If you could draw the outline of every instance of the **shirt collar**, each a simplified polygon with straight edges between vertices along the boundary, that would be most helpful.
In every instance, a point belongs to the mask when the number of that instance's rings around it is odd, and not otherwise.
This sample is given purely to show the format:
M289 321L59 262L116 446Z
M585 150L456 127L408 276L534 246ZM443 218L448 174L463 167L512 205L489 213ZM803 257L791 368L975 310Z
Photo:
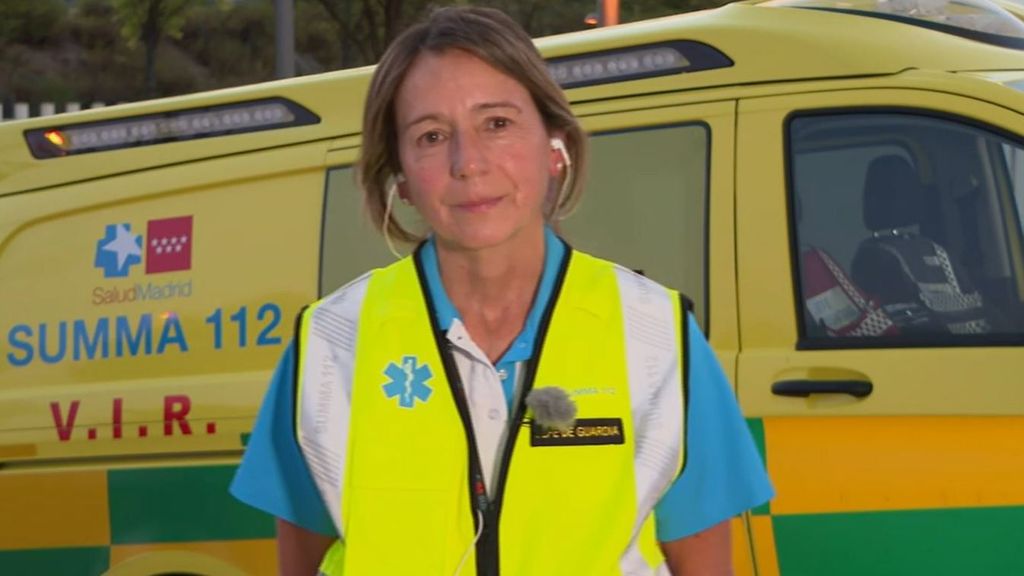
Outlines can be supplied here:
M552 293L558 272L566 250L565 244L550 227L545 227L545 249L544 264L538 289L522 330L502 357L499 362L515 362L527 360L531 357L539 325ZM441 281L434 239L432 235L424 244L419 253L429 295L433 303L437 321L440 329L446 332L450 329L455 320L460 319L457 311L448 296Z

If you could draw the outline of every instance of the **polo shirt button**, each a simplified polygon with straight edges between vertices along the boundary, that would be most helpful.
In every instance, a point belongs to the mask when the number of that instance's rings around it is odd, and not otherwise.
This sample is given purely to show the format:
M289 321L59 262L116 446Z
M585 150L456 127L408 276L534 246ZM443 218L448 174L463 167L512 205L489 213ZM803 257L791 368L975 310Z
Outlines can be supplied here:
M500 410L496 409L492 409L488 412L488 416L490 420L495 421L499 420L501 416Z
M504 380L508 378L508 371L505 369L501 369L498 371L498 375L501 380Z

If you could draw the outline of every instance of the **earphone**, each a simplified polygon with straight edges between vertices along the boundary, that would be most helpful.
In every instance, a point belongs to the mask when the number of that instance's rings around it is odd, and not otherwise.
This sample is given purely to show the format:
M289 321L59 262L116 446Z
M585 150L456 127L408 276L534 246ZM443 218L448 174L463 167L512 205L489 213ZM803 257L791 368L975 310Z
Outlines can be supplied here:
M569 154L563 139L556 137L552 137L549 142L552 149L558 151L563 158L566 167L572 167L572 162Z

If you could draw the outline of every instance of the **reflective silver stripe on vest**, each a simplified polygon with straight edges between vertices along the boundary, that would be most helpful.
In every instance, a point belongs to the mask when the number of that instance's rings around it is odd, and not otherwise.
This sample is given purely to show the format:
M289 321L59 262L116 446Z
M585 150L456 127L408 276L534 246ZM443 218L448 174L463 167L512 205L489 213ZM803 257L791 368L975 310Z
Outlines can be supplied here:
M921 301L927 309L935 313L935 318L953 334L978 334L990 332L991 328L984 316L983 304L981 295L977 290L966 295L962 290L947 252L939 245L922 236L916 236L909 239L917 242L913 244L905 243L918 251L921 260L908 261L903 250L892 244L893 239L878 243L880 247L894 257L900 265L905 275L917 285ZM921 252L921 246L926 246L933 254L928 255Z
M341 516L342 486L345 479L354 363L355 345L358 332L358 321L371 274L367 273L324 299L310 314L306 336L300 347L301 357L296 360L303 363L303 379L299 409L299 443L302 453L323 501L330 513L339 535L343 535L344 523Z
M629 576L668 575L668 568L663 564L652 571L643 557L639 547L640 530L661 497L678 475L683 448L684 410L679 332L672 292L652 281L623 267L615 266L623 313L631 408L635 438L636 517L630 545L620 561L622 573Z

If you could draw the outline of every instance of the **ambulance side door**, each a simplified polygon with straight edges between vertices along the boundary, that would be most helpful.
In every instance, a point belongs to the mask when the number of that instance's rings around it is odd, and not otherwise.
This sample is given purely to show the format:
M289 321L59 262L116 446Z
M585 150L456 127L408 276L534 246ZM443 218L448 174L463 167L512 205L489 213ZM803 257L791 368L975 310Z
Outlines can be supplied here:
M1024 508L1024 395L1018 375L1024 367L1024 262L1022 258L1024 118L1010 110L973 99L924 90L862 89L749 99L740 102L737 141L737 245L741 347L738 366L738 393L744 413L751 419L778 496L757 513L751 524L760 575L1024 574L1024 558L1019 549Z

